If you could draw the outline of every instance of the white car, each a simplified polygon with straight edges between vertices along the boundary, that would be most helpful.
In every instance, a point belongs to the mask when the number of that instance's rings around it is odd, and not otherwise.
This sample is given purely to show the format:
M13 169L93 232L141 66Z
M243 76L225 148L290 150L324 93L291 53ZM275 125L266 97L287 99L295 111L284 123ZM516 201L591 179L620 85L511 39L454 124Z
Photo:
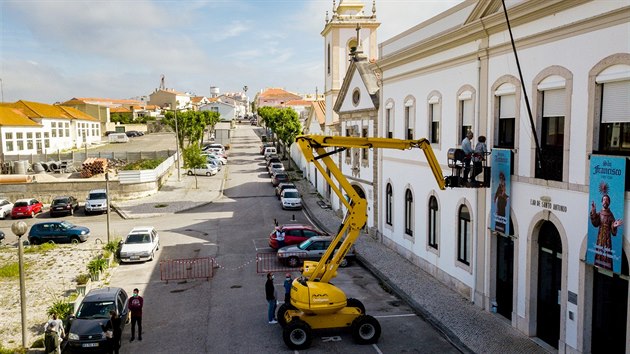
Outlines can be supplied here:
M103 213L107 212L107 195L105 189L96 189L90 191L86 200L84 207L84 211L85 215L90 215L88 214L99 212Z
M188 169L187 174L191 176L193 175L212 176L217 174L218 172L218 168L214 165L210 163L208 163L203 167Z
M135 227L130 232L122 243L120 251L120 258L121 262L132 262L153 261L155 254L159 249L159 236L154 227Z
M302 209L302 202L301 197L297 189L284 189L281 195L281 199L282 209Z
M11 215L11 211L13 207L13 203L12 203L5 199L0 199L0 219L4 219L8 218L6 217Z

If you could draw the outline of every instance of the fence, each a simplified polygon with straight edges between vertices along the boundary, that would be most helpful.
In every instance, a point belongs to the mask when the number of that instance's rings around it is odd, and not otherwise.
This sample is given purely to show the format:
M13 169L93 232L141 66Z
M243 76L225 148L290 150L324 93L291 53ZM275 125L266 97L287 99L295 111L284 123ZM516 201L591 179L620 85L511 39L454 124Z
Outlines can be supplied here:
M292 272L300 270L300 268L302 261L305 257L306 253L302 252L292 253L286 254L286 261L280 261L276 253L257 253L257 273L282 272ZM297 260L297 263L293 263L290 259Z
M168 171L168 170L176 161L177 155L173 155L169 157L154 169L152 170L122 170L118 171L118 177L121 184L128 184L148 182L156 181L157 180Z
M203 258L176 259L160 261L160 273L162 281L179 280L192 279L205 278L209 281L213 274L215 262L213 258L207 257Z

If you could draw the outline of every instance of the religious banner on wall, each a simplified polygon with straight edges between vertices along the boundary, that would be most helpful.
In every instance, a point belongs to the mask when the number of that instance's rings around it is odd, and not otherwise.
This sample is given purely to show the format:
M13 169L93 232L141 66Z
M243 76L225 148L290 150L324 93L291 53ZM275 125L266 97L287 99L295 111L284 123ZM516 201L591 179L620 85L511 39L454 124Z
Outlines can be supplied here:
M623 234L623 218L625 211L625 175L626 157L617 157L592 155L590 161L590 174L588 238L587 242L586 263L617 273L621 273Z
M491 183L490 187L492 192L492 197L490 227L491 230L507 235L510 235L510 205L511 181L510 177L511 163L511 150L507 149L499 149L493 148L491 155Z

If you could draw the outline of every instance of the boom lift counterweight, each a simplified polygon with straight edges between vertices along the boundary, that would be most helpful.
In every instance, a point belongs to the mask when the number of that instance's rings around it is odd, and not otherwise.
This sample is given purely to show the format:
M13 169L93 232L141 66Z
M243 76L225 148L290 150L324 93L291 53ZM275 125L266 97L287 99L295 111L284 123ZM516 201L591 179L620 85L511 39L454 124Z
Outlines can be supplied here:
M309 347L313 339L312 329L343 328L351 327L354 341L361 344L373 344L380 338L380 325L374 317L365 314L365 308L359 300L346 297L342 290L329 283L335 276L340 263L356 240L367 220L367 201L358 194L330 156L349 148L372 148L404 150L414 148L422 148L440 190L445 189L445 180L438 162L427 139L407 140L384 138L327 136L316 135L297 136L296 141L307 161L312 162L347 209L342 225L325 253L318 262L305 261L302 277L294 280L292 284L290 304L283 304L278 311L278 321L283 327L283 338L287 346L292 349L304 349ZM326 148L336 148L332 151L326 151Z

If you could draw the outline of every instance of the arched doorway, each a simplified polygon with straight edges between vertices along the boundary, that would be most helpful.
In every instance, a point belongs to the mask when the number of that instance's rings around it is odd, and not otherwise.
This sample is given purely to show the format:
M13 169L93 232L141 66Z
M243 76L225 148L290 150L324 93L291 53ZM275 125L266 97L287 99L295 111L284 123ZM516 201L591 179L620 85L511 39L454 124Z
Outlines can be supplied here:
M627 312L628 298L628 280L629 270L627 258L624 251L622 254L622 273L625 277L625 279L611 272L597 268L594 269L593 290L593 307L592 320L591 353L626 353Z
M514 245L514 241L512 237L514 229L511 218L509 227L510 235L505 235L497 234L496 255L496 294L497 312L506 318L511 320L513 308L513 291Z
M560 313L561 309L560 298L562 271L562 244L559 232L553 223L548 221L544 221L540 229L538 239L538 281L537 304L537 317L536 336L555 348L558 348L558 344L560 331Z

